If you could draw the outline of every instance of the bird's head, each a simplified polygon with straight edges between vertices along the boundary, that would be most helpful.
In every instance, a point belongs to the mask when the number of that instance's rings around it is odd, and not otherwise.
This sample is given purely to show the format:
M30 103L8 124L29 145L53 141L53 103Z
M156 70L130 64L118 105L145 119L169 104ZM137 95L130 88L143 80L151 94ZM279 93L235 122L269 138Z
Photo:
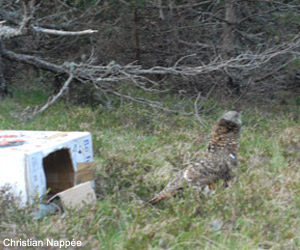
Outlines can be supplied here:
M218 125L220 126L224 126L228 128L232 127L239 128L240 128L242 124L241 117L241 112L233 111L227 111L218 121Z

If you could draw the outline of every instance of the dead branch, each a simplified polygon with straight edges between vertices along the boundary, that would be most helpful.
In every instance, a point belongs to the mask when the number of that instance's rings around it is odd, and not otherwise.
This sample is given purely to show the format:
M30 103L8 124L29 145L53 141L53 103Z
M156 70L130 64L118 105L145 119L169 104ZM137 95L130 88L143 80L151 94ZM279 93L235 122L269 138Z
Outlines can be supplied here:
M31 118L32 118L43 112L60 99L69 87L70 84L74 77L73 73L71 68L70 73L68 79L66 81L63 86L60 90L57 95L53 96L44 106L37 110L33 112L32 116L31 114Z
M183 77L196 76L218 71L223 71L227 69L236 69L248 72L262 67L275 58L286 54L287 62L292 57L299 56L300 40L298 35L289 43L285 43L271 48L257 54L247 53L241 54L236 57L230 58L226 60L219 57L207 64L193 67L181 65L181 61L192 55L182 57L171 67L156 66L151 68L144 68L140 65L131 64L121 65L113 61L107 65L101 66L92 64L93 60L81 64L72 63L72 73L70 73L70 64L66 63L59 65L41 59L35 56L23 55L4 49L2 51L3 58L32 65L41 69L56 73L64 74L69 77L60 91L57 96L53 97L44 107L34 113L34 116L42 112L59 99L68 87L73 78L85 84L90 82L99 90L110 94L156 108L163 110L167 112L177 113L180 111L170 109L166 107L161 103L138 97L134 97L120 93L115 87L121 83L130 82L136 86L146 91L155 91L152 87L146 88L144 83L147 81L154 87L158 85L147 77L153 75L174 75ZM197 112L199 105L199 96L194 103L195 113L199 119ZM112 83L116 83L114 86Z
M243 98L248 91L251 85L254 81L250 78L249 78L248 82L244 91L237 99L233 101L231 105L234 106Z
M60 30L48 29L35 26L33 28L34 31L43 33L52 35L63 36L70 36L83 35L90 34L98 32L97 30L87 29L89 30L75 31L66 31Z
M28 27L33 16L35 10L34 5L35 0L33 0L28 2L26 1L22 1L23 13L23 17L21 22L18 28L14 28L6 25L2 25L5 23L5 20L1 22L0 31L0 40L6 39L10 39L10 38L27 34L28 30Z
M11 26L2 25L0 28L0 38L1 40L6 39L10 39L10 38L22 35L24 35L26 30L25 31L24 27L15 28L9 27Z
M200 117L199 112L199 107L198 102L201 97L202 99L201 94L201 93L200 91L197 95L196 99L194 103L194 112L196 117L202 126L203 124L204 126L204 122L202 118Z
M63 67L63 66L52 63L44 60L35 56L20 54L7 50L3 48L2 50L2 54L3 58L13 61L19 62L21 63L28 64L43 70L49 71L53 73L66 73L66 71Z
M2 25L5 23L5 20L1 21L0 24L0 40L7 39L18 36L25 35L29 32L30 29L34 30L33 31L52 35L61 36L68 36L85 35L92 34L98 32L97 30L87 29L88 30L76 31L68 31L52 29L43 28L36 26L29 27L30 23L30 22L33 18L33 17L35 10L35 1L33 0L31 1L22 1L23 11L23 17L21 23L20 23L18 28L11 27L6 25Z
M178 63L188 56L185 56L180 59L171 67L155 66L151 68L145 69L140 65L129 64L127 65L120 65L113 61L107 65L103 66L82 63L78 64L74 63L74 77L79 80L84 81L88 80L94 82L100 83L106 81L115 81L136 79L146 75L167 75L190 76L195 76L216 71L221 71L227 68L247 70L252 70L260 67L267 63L271 60L281 55L285 54L300 55L297 51L300 47L300 40L298 36L290 43L286 43L269 49L257 54L253 54L249 53L241 54L236 57L225 60L221 58L217 58L210 63L206 65L191 67L178 65ZM41 59L35 56L24 55L15 53L4 48L2 51L2 56L7 59L24 63L29 64L44 70L50 71L54 73L68 73L68 69L63 65L58 65Z
M288 54L300 54L296 50L300 48L300 40L298 37L293 42L280 45L269 49L257 54L253 54L249 53L241 54L236 57L225 60L221 58L217 58L209 64L194 67L180 66L175 63L175 65L171 67L166 67L156 66L151 68L145 69L140 65L133 65L131 64L123 66L113 62L105 66L101 66L85 64L76 64L76 75L80 78L82 75L85 79L89 79L99 83L108 79L123 80L142 75L166 75L191 76L195 76L216 71L221 71L227 68L245 70L250 71L261 67L266 64L271 60L281 55Z

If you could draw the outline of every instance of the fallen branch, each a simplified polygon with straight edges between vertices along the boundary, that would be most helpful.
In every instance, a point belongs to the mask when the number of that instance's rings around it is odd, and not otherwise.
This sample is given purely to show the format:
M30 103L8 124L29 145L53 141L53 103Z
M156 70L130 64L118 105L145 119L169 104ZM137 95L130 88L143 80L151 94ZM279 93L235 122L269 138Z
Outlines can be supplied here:
M228 68L246 70L250 71L261 67L273 59L281 55L291 53L294 55L300 55L297 51L300 47L300 41L299 37L296 37L293 42L274 47L258 54L242 54L236 57L226 60L222 60L222 58L217 58L209 64L193 67L183 66L177 65L182 59L179 59L175 65L171 67L156 66L151 68L145 69L140 65L129 64L127 65L120 65L113 61L107 65L103 66L82 63L78 64L74 64L74 77L79 80L96 82L100 83L104 81L116 81L132 79L147 75L166 75L189 76L195 76L216 71L221 71ZM68 69L63 65L59 65L46 61L35 56L24 55L15 53L11 51L3 49L2 56L7 59L32 65L36 67L56 73L63 73L68 74Z
M3 58L13 61L20 62L22 63L31 65L43 70L49 71L53 73L67 73L67 71L63 66L52 63L39 58L35 56L20 54L7 50L3 48L2 50L2 54Z
M22 1L23 11L23 17L21 22L18 28L13 28L9 26L5 25L3 25L5 22L5 20L1 21L0 32L0 40L7 39L9 39L13 37L24 35L28 32L28 27L33 16L35 10L34 6L33 1L25 2L27 1Z
M97 30L87 29L89 30L77 31L68 31L58 30L42 28L35 26L33 28L34 31L43 33L53 35L64 36L68 36L83 35L90 34L98 32Z
M91 83L100 91L114 95L120 98L125 98L143 104L169 112L178 113L180 110L173 110L163 106L161 103L137 97L121 94L116 87L123 83L130 83L146 91L154 91L154 87L159 86L147 77L153 75L174 75L183 77L196 76L218 71L223 71L227 69L236 69L246 72L250 72L255 69L259 69L275 58L286 54L284 63L290 61L291 57L299 56L300 40L298 35L289 43L285 43L256 54L246 53L224 61L222 58L217 58L209 64L191 67L178 64L188 56L183 57L176 62L172 67L167 67L157 66L150 68L142 68L142 66L133 64L121 65L113 61L107 65L102 66L98 65L94 65L90 62L77 64L72 62L72 71L70 74L70 64L66 63L59 65L46 61L35 56L23 55L4 49L1 52L3 58L32 65L38 68L55 73L59 73L69 77L61 90L57 96L52 98L41 110L34 112L35 116L46 109L60 98L73 79L76 79L84 84ZM195 114L200 118L198 111L200 97L199 95L194 103ZM151 87L146 87L147 83L151 83ZM237 98L236 102L240 101Z
M7 39L14 37L28 34L29 30L34 30L35 32L39 32L52 35L61 36L70 36L85 35L92 34L98 32L97 30L87 29L88 30L76 31L68 31L51 29L43 28L35 26L30 25L31 21L33 18L35 10L36 10L35 6L35 2L36 1L33 0L29 1L22 1L23 11L23 16L22 20L17 28L11 27L6 25L2 25L7 21L4 20L0 21L0 40Z
M70 84L74 77L73 72L72 74L72 70L68 78L61 89L60 90L57 95L53 96L43 107L33 112L33 114L31 115L31 119L32 118L43 112L47 109L52 105L58 101L66 91L69 87Z
M251 85L254 81L250 78L249 79L245 89L241 95L233 102L232 103L231 105L234 106L243 98L248 91Z
M204 126L204 122L202 118L200 117L199 113L199 109L198 102L201 97L202 99L201 95L201 92L198 92L196 99L194 103L194 112L196 117L202 126L203 124Z

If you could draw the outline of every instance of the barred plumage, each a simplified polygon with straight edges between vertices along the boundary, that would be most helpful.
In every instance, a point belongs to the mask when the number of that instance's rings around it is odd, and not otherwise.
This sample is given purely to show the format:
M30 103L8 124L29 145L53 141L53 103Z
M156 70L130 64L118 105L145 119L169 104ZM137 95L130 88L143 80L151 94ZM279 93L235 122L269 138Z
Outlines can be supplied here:
M214 183L222 179L226 185L236 171L238 162L237 159L238 141L240 130L242 124L241 119L241 113L234 111L229 111L222 116L217 122L208 146L206 154L202 160L192 163L184 169L180 171L174 179L170 181L168 185L159 193L148 202L153 205L175 194L177 190L181 189L186 185L196 187L202 189L209 187Z

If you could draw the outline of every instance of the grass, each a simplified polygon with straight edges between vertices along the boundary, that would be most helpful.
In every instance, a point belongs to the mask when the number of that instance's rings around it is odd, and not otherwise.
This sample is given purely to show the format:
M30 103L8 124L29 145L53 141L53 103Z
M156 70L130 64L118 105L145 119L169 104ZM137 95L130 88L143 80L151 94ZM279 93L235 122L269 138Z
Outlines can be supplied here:
M167 114L148 108L129 103L108 110L102 107L77 106L61 102L53 106L43 114L30 121L21 121L13 116L28 106L42 105L47 99L47 95L42 91L16 91L15 96L1 102L0 117L0 129L91 131L93 135L96 171L96 183L97 203L80 210L69 210L62 214L47 216L40 220L32 220L32 207L18 208L15 199L2 189L0 193L0 241L6 238L43 240L47 238L77 240L81 240L84 246L79 249L244 249L300 249L300 174L299 169L300 157L299 118L300 106L291 102L288 106L272 107L266 111L246 106L243 112L243 129L240 140L239 159L239 181L224 189L220 186L213 195L200 195L190 190L185 191L182 198L173 198L154 207L144 206L140 200L147 200L162 188L174 174L187 162L199 158L207 143L211 126L223 110L220 106L204 116L207 126L201 127L195 118ZM175 101L177 97L169 97L169 102Z

